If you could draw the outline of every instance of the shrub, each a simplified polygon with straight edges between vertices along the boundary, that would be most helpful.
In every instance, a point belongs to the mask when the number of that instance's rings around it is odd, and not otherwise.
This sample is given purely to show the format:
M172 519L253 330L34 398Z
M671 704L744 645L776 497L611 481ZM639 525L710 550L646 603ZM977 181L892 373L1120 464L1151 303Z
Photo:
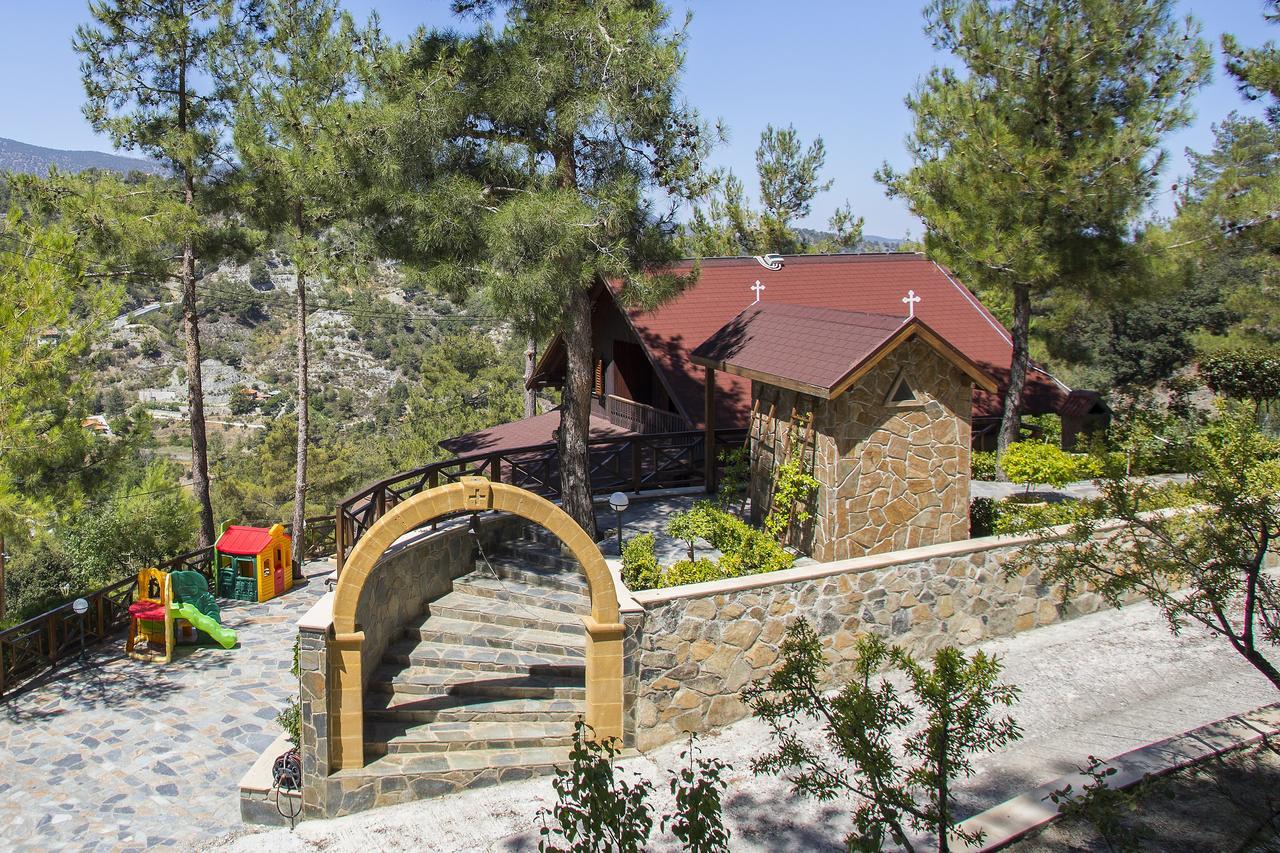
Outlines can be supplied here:
M720 474L717 496L721 508L727 511L740 510L747 495L750 475L750 456L748 450L744 447L722 450L718 456L723 468Z
M676 563L666 570L662 580L662 586L666 587L705 582L720 579L725 576L715 561L705 558L694 561L684 560Z
M1200 361L1199 370L1209 388L1218 393L1234 399L1249 400L1259 403L1272 399L1280 398L1280 354L1262 349L1247 348L1220 351L1204 358Z
M638 590L656 588L662 584L662 573L655 554L655 538L653 534L647 533L632 538L624 544L622 555L622 580L629 589Z
M647 850L655 820L652 806L648 801L655 787L649 780L638 774L617 779L614 760L620 749L616 741L597 742L588 738L586 725L579 719L575 725L569 766L558 768L553 785L558 797L552 809L539 809L540 853L596 853L603 850L623 852ZM687 765L670 773L669 786L675 802L675 813L662 816L661 821L690 853L728 853L730 833L723 823L722 800L727 783L724 775L729 766L714 758L700 758L692 734L687 749L680 754Z
M1054 445L1034 442L1017 442L1009 445L999 463L1012 482L1025 485L1028 495L1033 484L1045 484L1057 487L1063 486L1075 479L1078 469L1077 460Z
M947 835L972 843L982 836L958 830L953 791L954 782L974 774L971 756L997 750L1022 736L1016 722L1000 712L1016 701L1017 689L999 682L1000 663L979 651L970 657L954 647L943 647L925 664L873 634L863 635L856 644L851 678L834 695L820 638L803 618L789 626L779 662L769 678L749 686L744 695L755 716L767 724L772 736L771 749L751 762L755 773L783 776L797 794L827 801L843 796L850 800L853 830L845 841L848 850L881 850L890 844L910 850L908 828L928 831L943 840L938 849L947 850ZM906 691L880 673L891 664L904 670Z
M702 508L700 504L687 511L673 513L670 518L666 527L667 534L677 539L684 540L687 544L689 562L695 560L695 542L698 538L710 541L715 523L710 512Z
M706 531L705 538L724 555L720 561L723 576L730 577L761 573L790 567L795 559L766 533L753 527L743 520L721 510L709 502L704 501L697 504L689 511L702 517L700 523Z
M997 473L997 453L987 451L973 451L971 455L971 479L983 481L995 481Z
M980 497L972 500L969 508L970 526L970 538L978 538L994 534L998 514L996 501L992 498Z

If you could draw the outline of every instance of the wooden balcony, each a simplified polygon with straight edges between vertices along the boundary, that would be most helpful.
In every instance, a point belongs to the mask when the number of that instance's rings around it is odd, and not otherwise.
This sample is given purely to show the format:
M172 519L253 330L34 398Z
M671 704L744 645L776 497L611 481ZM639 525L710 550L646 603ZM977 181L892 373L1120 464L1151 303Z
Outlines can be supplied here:
M685 418L677 413L662 411L648 405L613 395L605 395L604 400L605 416L614 425L639 434L669 433L691 430L692 426Z

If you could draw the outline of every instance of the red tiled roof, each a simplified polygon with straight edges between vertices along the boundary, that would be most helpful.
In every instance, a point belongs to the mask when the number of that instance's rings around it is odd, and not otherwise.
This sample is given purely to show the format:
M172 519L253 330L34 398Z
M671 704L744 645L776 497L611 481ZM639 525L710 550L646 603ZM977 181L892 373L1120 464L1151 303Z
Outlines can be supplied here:
M697 347L691 355L693 363L724 369L736 374L769 381L810 394L829 397L843 389L839 388L859 367L920 331L947 351L943 354L961 364L968 374L982 376L981 371L955 352L920 320L882 314L760 302L744 310ZM986 384L995 384L985 375Z
M752 286L757 280L764 286L760 302L867 312L903 317L908 313L902 300L910 289L921 299L914 311L929 327L998 382L999 394L974 389L974 416L998 417L1012 357L1010 334L976 297L940 265L916 253L784 256L781 270L769 270L751 258L704 259L697 283L654 310L625 309L625 313L690 419L700 427L703 420L703 368L689 360L692 350L756 299ZM750 410L750 382L744 378L717 372L717 424L725 427L745 424ZM1036 367L1029 373L1022 411L1031 414L1057 412L1070 390ZM675 271L688 271L692 262L682 262ZM617 294L621 285L611 281L610 289Z
M262 552L271 542L270 529L247 526L229 525L216 543L216 550L226 554L245 556L254 556Z
M513 449L547 443L554 440L554 433L560 424L560 413L558 409L540 415L496 426L439 442L439 446L459 456L485 452L505 452ZM590 437L594 438L615 435L629 435L631 432L593 414L590 419Z

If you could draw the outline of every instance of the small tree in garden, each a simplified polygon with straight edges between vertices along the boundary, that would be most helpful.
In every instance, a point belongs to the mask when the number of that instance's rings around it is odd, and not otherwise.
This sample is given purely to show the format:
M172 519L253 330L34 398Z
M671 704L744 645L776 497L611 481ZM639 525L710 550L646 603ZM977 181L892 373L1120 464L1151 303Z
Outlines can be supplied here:
M1262 434L1249 411L1224 409L1220 418L1193 437L1188 453L1191 463L1188 499L1196 506L1179 512L1146 512L1153 487L1114 473L1102 481L1098 512L1081 516L1062 537L1043 536L1006 567L1011 573L1030 566L1043 568L1045 583L1062 583L1064 599L1082 584L1094 589L1114 607L1139 595L1160 609L1175 633L1190 623L1200 625L1222 638L1280 689L1280 669L1263 652L1280 644L1280 585L1265 567L1280 538L1280 441ZM1110 518L1124 523L1103 539L1100 528Z
M1000 667L996 660L979 652L970 658L951 646L937 651L930 665L921 664L904 650L891 648L877 635L860 638L854 662L856 677L830 697L824 691L826 661L818 636L804 619L793 622L782 645L782 662L767 680L751 686L745 693L755 715L771 726L776 749L752 762L756 773L785 774L797 793L825 801L846 795L859 798L853 815L854 831L845 839L850 850L877 851L890 841L912 852L908 829L936 833L938 851L949 851L949 835L977 843L981 836L958 831L951 807L952 781L972 775L971 755L997 749L1022 736L1014 720L997 714L997 707L1013 705L1018 690L998 682ZM915 708L892 683L876 674L890 664L905 669ZM835 761L821 754L806 737L815 720L836 756ZM908 737L900 751L894 748L895 736L906 731L919 714L923 715L923 728Z
M1077 475L1079 467L1077 461L1070 455L1053 445L1041 442L1029 441L1010 444L1000 463L1011 482L1025 485L1024 497L1029 497L1032 485L1045 484L1059 488L1072 481Z
M1263 422L1264 414L1280 397L1280 353L1256 348L1227 350L1210 355L1201 360L1199 370L1207 385L1216 392L1232 399L1249 401L1253 403L1255 418L1259 423Z
M638 851L646 849L655 822L652 807L648 801L654 786L642 777L616 778L613 761L619 750L615 740L600 742L587 739L588 727L580 720L576 723L569 767L558 769L553 785L558 795L555 807L538 811L542 824L539 853L597 853L601 851ZM722 823L721 803L725 785L723 774L728 766L714 758L699 758L692 735L688 747L680 756L688 765L671 774L670 788L676 802L676 813L662 817L662 825L669 828L685 849L694 853L723 853L728 850L729 831Z

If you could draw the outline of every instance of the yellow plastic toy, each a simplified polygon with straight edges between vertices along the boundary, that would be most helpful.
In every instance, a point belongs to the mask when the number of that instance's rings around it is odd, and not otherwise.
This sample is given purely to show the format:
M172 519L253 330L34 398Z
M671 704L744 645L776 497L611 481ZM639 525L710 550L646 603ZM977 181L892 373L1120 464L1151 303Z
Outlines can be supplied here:
M226 649L236 645L236 632L221 626L219 606L208 591L207 581L199 572L185 571L171 573L149 567L139 572L137 593L130 607L131 623L125 651L132 658L145 661L171 663L175 645L179 642L195 643L198 639L198 631L204 632Z
M285 533L282 525L278 524L268 528L233 525L227 527L215 546L217 553L217 592L220 597L237 600L263 602L282 594L293 586L291 538Z

